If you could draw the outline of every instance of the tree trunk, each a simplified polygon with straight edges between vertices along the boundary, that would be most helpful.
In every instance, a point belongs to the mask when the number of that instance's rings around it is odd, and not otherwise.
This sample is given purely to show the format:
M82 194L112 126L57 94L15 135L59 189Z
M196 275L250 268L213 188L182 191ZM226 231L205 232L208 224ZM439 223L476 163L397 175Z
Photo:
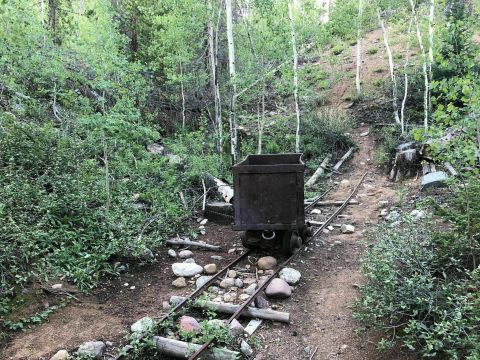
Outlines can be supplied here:
M138 49L138 43L137 30L137 26L136 22L137 22L136 16L132 15L130 26L130 50L132 54L132 55L136 53Z
M186 122L185 109L185 99L184 86L183 71L183 67L181 59L180 62L180 83L181 87L182 107L182 129L185 129Z
M298 94L298 55L296 47L296 36L294 22L292 6L291 1L288 4L289 17L291 30L291 36L293 55L293 68L294 76L293 80L294 90L294 96L296 115L297 122L296 133L295 152L298 153L300 152L300 112Z
M49 28L52 34L53 40L56 43L58 43L58 38L56 32L57 20L56 16L57 6L56 0L48 0L49 11L48 14L48 22Z
M413 24L413 13L412 16L411 16L407 33L408 38L407 42L407 46L405 58L404 69L404 94L401 106L400 114L400 118L401 128L402 134L405 134L405 118L404 114L405 106L408 94L408 75L407 70L409 62L410 54L410 48L411 42L410 40L412 24Z
M388 57L389 66L392 83L393 103L393 107L394 117L397 124L400 124L400 121L398 109L398 96L397 94L398 92L396 79L392 54L389 44L388 39L388 34L383 21L380 12L379 7L377 10L377 14L380 25L382 29L384 40L385 45Z
M153 339L156 349L162 354L171 357L186 359L195 351L199 349L201 345L181 341L158 336L154 336ZM227 349L211 347L202 355L202 358L209 360L233 360L238 359L242 356L239 352L233 351Z
M320 21L323 25L324 24L328 23L329 19L330 1L331 0L323 0L322 2L321 0L320 8L322 11L322 13L320 17Z
M357 95L361 95L361 73L360 75L361 69L361 59L362 37L362 28L363 6L363 0L359 0L358 5L358 23L357 35L356 58L356 89Z
M235 58L235 51L233 35L233 27L232 4L232 0L225 0L226 6L227 30L228 49L229 65L229 71L231 86L230 112L229 119L230 130L231 144L231 148L232 164L235 164L237 161L237 126L235 109L236 107L236 81Z
M432 65L434 60L433 55L433 50L434 32L433 28L434 16L435 4L435 0L430 0L429 24L429 69L430 79L432 79Z

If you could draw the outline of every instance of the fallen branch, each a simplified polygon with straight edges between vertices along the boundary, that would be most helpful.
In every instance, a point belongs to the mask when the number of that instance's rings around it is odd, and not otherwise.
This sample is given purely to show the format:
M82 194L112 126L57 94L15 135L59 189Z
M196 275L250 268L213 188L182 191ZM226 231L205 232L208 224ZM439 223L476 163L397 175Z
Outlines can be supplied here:
M333 171L338 171L340 167L341 167L345 160L349 158L353 152L354 148L350 148L344 155L335 165L333 168Z
M289 323L290 319L290 314L269 309L261 309L252 307L248 307L240 314L245 317L262 319L282 322ZM224 303L219 303L211 301L198 300L194 302L194 306L200 308L205 308L222 313L230 314L234 314L240 307L240 305L236 305ZM172 296L170 299L170 303L174 305L181 302L181 301L185 300L185 297L177 296Z
M315 184L319 177L323 175L329 162L331 158L331 154L328 154L314 173L307 182L306 181L305 187L311 187Z
M317 227L318 226L322 226L326 223L323 222L313 221L308 220L310 221L307 221L307 224L313 226ZM341 227L342 225L343 224L334 223L329 225L332 225L330 226L337 227Z
M213 251L218 251L220 250L220 246L203 243L177 238L173 238L175 239L170 239L166 241L166 244L170 245L191 246L205 249Z
M206 172L205 177L206 181L209 187L217 191L218 193L222 198L225 202L230 203L233 198L234 194L233 188L229 185L221 180Z
M320 201L315 204L315 206L338 206L343 204L343 201L338 201L335 200L331 201ZM353 199L348 202L349 205L357 205L359 204L358 200ZM307 202L306 205L308 205Z
M165 355L184 359L188 358L191 353L196 351L202 346L197 344L184 342L182 341L155 336L153 338L156 349L161 353ZM226 349L216 348L210 348L202 355L205 359L214 360L232 360L240 358L240 353Z

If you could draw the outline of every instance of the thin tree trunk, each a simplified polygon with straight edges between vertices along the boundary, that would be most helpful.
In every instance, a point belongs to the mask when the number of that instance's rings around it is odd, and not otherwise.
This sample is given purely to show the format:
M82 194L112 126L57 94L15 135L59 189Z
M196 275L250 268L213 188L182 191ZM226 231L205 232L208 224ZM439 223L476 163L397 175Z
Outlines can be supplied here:
M381 17L380 10L381 9L377 9L377 14L380 25L382 29L384 40L385 45L388 57L389 65L391 80L392 80L393 104L394 117L397 124L401 124L398 111L398 96L397 94L398 92L396 79L392 54L389 44L388 39L388 34L384 22Z
M320 17L320 21L323 25L324 24L328 23L329 19L330 1L331 0L323 0L320 5L320 7L322 11L322 13Z
M51 31L54 43L58 43L58 40L56 32L57 19L56 17L57 5L56 0L48 0L49 11L48 16L48 23L50 31Z
M295 150L298 154L300 151L300 112L298 94L298 55L296 47L296 36L294 22L292 6L291 1L288 4L289 17L291 30L291 36L293 55L293 68L294 76L293 80L294 90L294 96L296 115L297 120L296 135Z
M237 158L237 128L235 108L236 106L236 81L235 58L235 52L233 34L232 0L225 0L226 6L227 30L228 49L229 65L229 71L231 86L230 113L229 119L231 142L231 150L232 162L236 164Z
M257 153L260 154L262 153L263 130L264 129L265 119L265 88L263 85L262 89L261 108L261 116L259 113L258 120L258 148Z
M207 26L208 28L208 41L209 49L210 65L211 75L210 79L211 83L211 88L214 99L215 113L215 131L217 135L217 151L220 155L222 152L222 124L219 93L216 72L217 66L217 61L215 48L214 41L214 31L212 21L214 16L213 11L212 0L208 0L208 9L210 13Z
M435 0L430 0L430 4L429 23L429 69L430 79L432 79L432 65L434 60L433 55L433 49L434 33L433 26L434 18L435 4Z
M361 80L360 76L361 68L361 59L362 37L362 28L363 6L363 0L359 0L358 5L358 24L357 35L356 58L356 89L357 95L361 95Z
M184 86L183 71L183 67L181 59L180 61L180 84L181 88L182 106L182 129L185 129L186 124L185 107L186 102L185 99Z
M405 133L405 121L404 112L407 98L408 94L408 76L407 69L409 64L410 54L410 49L411 41L410 39L412 26L413 24L413 13L412 15L409 24L407 35L408 36L406 54L404 66L404 94L401 106L400 117L402 135L403 134Z
M425 86L424 93L424 126L425 130L428 130L428 116L429 108L428 110L429 88L429 80L427 66L427 62L428 62L423 43L419 25L413 0L410 0L411 7L413 16L414 16L414 20L416 27L416 31L417 37L421 51L423 62L422 68L424 76L424 88Z

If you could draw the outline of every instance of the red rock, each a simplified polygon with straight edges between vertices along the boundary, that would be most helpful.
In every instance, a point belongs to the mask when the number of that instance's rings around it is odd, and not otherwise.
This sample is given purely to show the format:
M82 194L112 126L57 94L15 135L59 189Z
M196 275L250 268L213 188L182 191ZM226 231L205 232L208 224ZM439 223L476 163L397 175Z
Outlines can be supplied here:
M287 282L279 278L274 278L267 287L265 291L266 295L269 297L277 299L283 299L287 298L291 296L291 289Z
M192 317L186 316L182 316L180 320L180 330L186 332L190 332L197 333L200 329L200 325L196 319Z

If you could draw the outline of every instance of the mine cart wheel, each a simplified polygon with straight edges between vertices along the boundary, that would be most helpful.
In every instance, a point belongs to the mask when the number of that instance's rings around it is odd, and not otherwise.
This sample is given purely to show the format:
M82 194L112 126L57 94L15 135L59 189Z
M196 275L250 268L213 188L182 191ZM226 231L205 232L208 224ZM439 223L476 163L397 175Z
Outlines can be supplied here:
M308 226L304 228L303 233L303 237L304 239L309 238L313 236L313 231L312 227Z
M242 245L247 248L255 248L259 247L261 238L261 232L257 231L244 231L241 236Z
M285 231L282 241L282 248L283 252L287 255L290 255L295 253L299 250L302 245L302 239L297 232L287 231Z

